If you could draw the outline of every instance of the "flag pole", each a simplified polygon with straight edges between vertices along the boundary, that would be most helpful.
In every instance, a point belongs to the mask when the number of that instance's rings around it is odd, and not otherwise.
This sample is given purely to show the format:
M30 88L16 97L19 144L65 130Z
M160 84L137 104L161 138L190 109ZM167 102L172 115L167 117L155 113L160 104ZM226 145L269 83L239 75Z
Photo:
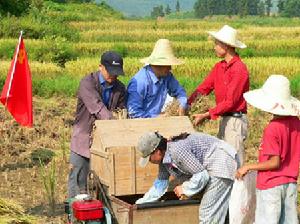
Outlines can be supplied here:
M21 31L20 34L19 39L18 46L16 50L15 58L14 59L14 63L10 79L9 84L9 85L6 97L5 107L7 107L9 93L10 93L12 82L15 71L16 64L19 52L20 45L22 36L23 35L23 31Z

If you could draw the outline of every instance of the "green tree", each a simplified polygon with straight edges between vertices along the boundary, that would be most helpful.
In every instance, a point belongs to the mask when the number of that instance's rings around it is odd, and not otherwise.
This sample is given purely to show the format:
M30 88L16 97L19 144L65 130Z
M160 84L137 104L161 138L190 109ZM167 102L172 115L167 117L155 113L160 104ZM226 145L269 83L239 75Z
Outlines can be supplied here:
M284 8L283 15L289 17L299 17L300 15L300 1L298 0L286 0L285 5L284 3Z
M198 18L203 18L209 14L208 9L208 0L197 0L194 5L195 16Z
M258 0L248 0L247 5L248 11L247 9L248 13L246 14L251 15L257 15L258 13L258 6L260 1Z
M7 14L15 15L16 16L20 16L24 14L28 13L28 9L30 8L31 1L29 0L0 0L0 14L6 15Z
M164 10L162 5L158 6L154 6L152 10L151 15L152 18L156 18L160 16L162 17L166 14L164 14Z
M258 5L258 15L263 16L265 16L265 5L264 1L260 1Z
M165 9L165 14L168 15L171 13L171 9L169 5L168 3Z
M216 13L219 15L225 15L227 13L226 6L226 0L218 0L220 1L215 1L216 5Z
M277 5L278 9L278 13L281 14L284 10L284 8L285 0L279 0Z
M237 1L239 0L226 0L225 3L226 10L226 14L229 16L236 15L238 12L238 5Z
M248 1L246 0L240 0L236 3L238 3L237 6L237 14L241 16L242 17L246 16L248 13Z
M179 0L177 0L176 5L175 9L176 7L176 11L177 13L180 12L180 5Z
M267 15L270 16L270 14L272 6L272 0L265 0L265 4L266 10Z
M208 11L208 15L212 16L213 15L215 14L215 8L216 6L214 0L208 0L207 3Z

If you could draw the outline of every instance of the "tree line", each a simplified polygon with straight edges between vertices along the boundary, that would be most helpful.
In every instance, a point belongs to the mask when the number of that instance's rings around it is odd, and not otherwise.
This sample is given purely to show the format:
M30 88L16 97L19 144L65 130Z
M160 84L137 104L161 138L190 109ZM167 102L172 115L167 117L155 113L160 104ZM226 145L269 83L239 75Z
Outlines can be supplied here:
M244 16L250 15L269 16L271 15L271 8L274 6L278 8L278 15L288 17L300 17L300 0L279 0L275 5L274 1L270 0L197 0L194 6L195 16L198 18L202 18L207 16L218 15L226 15L231 16L235 15ZM44 0L0 0L0 16L9 14L19 16L27 13L30 8L34 7L39 8L43 4ZM168 15L172 12L170 6L168 5L164 8L162 4L158 6L154 6L151 13L151 17L155 18L159 16L162 17ZM79 3L94 2L94 0L52 0L50 1L61 3ZM175 7L175 12L180 12L180 5L179 0L177 0Z
M169 4L168 3L165 9L164 9L163 5L155 6L153 8L151 12L151 16L152 18L163 17L166 15L172 14L171 13L172 11ZM176 2L175 8L175 12L179 13L180 11L180 4L178 0Z
M41 8L45 0L0 0L0 15L6 15L8 14L16 16L20 16L26 14L32 7ZM58 3L80 3L95 2L92 0L48 0L50 1Z
M234 15L245 16L249 15L270 16L271 14L271 8L277 5L278 11L278 15L288 17L300 17L300 0L279 0L277 4L275 5L272 0L197 0L194 6L195 16L201 18L208 16L217 15L226 15L230 16Z

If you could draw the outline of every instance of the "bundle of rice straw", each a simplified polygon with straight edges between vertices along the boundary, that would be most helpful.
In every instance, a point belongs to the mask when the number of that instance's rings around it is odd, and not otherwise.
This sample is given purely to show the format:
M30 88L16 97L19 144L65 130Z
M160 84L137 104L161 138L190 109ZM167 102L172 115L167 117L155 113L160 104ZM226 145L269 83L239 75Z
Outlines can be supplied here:
M17 203L11 200L5 200L0 198L0 223L5 223L24 224L30 224L35 223L35 219L33 217L26 215L23 208Z

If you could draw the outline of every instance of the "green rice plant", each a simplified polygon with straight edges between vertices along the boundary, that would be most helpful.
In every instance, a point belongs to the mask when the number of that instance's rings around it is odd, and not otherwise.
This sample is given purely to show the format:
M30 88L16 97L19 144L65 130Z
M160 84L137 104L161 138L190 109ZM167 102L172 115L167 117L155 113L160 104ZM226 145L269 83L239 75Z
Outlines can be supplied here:
M54 214L55 210L56 200L56 193L55 195L57 179L56 170L56 164L55 160L52 161L49 168L46 168L45 164L40 160L40 173L46 196L49 206L49 210L50 214Z
M290 80L291 86L291 91L293 95L294 96L298 97L299 100L300 98L300 72L298 75L294 77Z
M112 51L113 50L119 53L122 57L126 57L128 54L128 50L126 46L122 44L116 44L112 47Z
M81 31L88 30L94 30L98 29L107 30L147 30L151 29L162 30L210 30L217 29L224 25L224 24L228 24L240 30L246 29L249 27L273 27L278 29L282 28L284 29L290 27L299 27L300 20L299 18L287 19L289 18L272 17L264 18L252 16L246 17L242 19L236 16L230 18L226 16L214 16L207 18L199 20L200 19L167 19L159 21L153 20L152 19L148 20L113 20L113 26L111 26L111 23L101 23L97 21L93 20L87 21L71 21L70 25L74 28Z
M54 96L75 96L79 85L80 79L69 75L61 75L63 76L59 76L54 79L48 78L36 80L33 80L33 94L47 98Z
M67 162L67 155L69 151L69 138L67 134L68 133L65 129L62 132L61 136L60 134L60 148L62 153L63 161Z
M158 36L156 37L150 34L144 37L142 32L140 37L138 34L132 36L127 33L116 31L117 34L112 33L110 37L109 32L101 31L107 33L103 35L99 35L102 39L98 42L91 41L85 42L73 43L63 38L46 38L43 40L25 40L29 61L52 62L62 66L68 61L76 59L78 57L99 57L104 51L111 50L115 50L127 57L147 57L152 51L154 44L158 38L165 37L163 36ZM296 38L292 39L258 39L245 40L248 48L237 51L243 57L300 57L300 40ZM182 57L188 57L192 58L197 57L214 57L213 47L214 47L213 41L209 40L206 35L205 39L200 41L195 41L191 38L177 40L176 37L171 38L173 46L177 56ZM0 57L6 60L10 60L12 58L17 41L17 39L2 39L0 42ZM176 31L178 33L178 37L180 37L180 32ZM191 33L191 35L197 35L192 33ZM107 38L104 38L106 34Z

